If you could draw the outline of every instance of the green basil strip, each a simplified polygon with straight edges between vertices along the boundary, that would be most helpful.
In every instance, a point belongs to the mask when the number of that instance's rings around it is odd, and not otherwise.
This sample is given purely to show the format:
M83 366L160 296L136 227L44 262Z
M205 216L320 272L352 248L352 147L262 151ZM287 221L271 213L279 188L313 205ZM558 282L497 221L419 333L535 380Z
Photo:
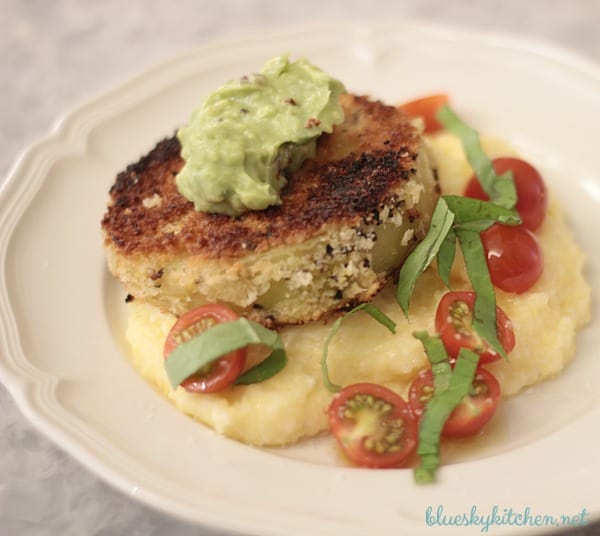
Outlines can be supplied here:
M476 296L473 313L473 329L504 358L508 359L506 353L497 337L496 312L496 302L494 288L490 278L482 242L478 232L464 229L457 229L456 231L463 255L468 276Z
M450 280L451 270L454 261L456 248L456 242L457 238L453 229L450 229L440 246L439 250L436 256L438 273L447 288L451 289L451 284Z
M337 392L341 390L342 386L335 384L330 380L327 362L328 349L331 341L339 329L343 320L356 313L363 310L376 320L387 328L391 333L395 333L396 327L395 322L379 309L370 303L364 303L357 306L340 317L336 319L328 336L324 344L321 359L322 378L324 384L329 391L333 392Z
M507 225L517 225L523 223L518 213L515 209L509 209L493 203L477 199L460 196L448 195L443 197L448 206L449 210L453 212L455 216L455 225L462 225L473 222L486 221L491 223L498 222Z
M422 416L419 432L419 444L417 450L420 460L420 464L414 471L414 478L417 483L429 483L434 481L436 471L440 464L440 439L442 430L446 421L452 412L470 391L479 359L479 355L463 347L459 354L447 388L443 389L435 388L433 396L427 405Z
M522 222L516 210L502 207L486 201L458 196L449 195L442 197L436 206L429 231L424 241L429 241L423 246L418 246L408 258L400 272L397 294L397 298L406 315L410 297L417 279L432 260L431 254L437 257L438 272L445 285L450 289L450 274L455 255L456 241L456 230L462 229L480 232L488 228L496 222L508 225L516 225Z
M499 176L495 172L491 161L482 149L478 132L461 120L447 104L437 112L436 117L448 131L458 136L461 140L465 154L483 189L488 195L492 203L511 209L516 205L517 196L511 171Z
M396 323L382 311L371 303L365 303L356 307L345 315L347 316L357 311L363 310L367 313L373 318L386 327L391 333L395 334L396 330Z
M283 342L276 331L270 330L259 324L245 320L252 326L254 333L259 339L261 344L273 350L266 358L240 375L234 383L237 385L246 385L261 382L273 376L285 367L287 363L287 356Z
M434 379L434 388L439 391L444 390L449 386L452 374L452 368L448 360L448 356L440 337L436 335L432 336L425 331L413 332L413 336L421 341L423 345L428 358L430 362Z
M454 226L454 230L457 231L462 230L471 231L479 233L486 230L496 222L493 220L479 220L475 221L466 222L463 224L459 224Z
M405 315L408 316L408 312L411 296L414 290L418 278L433 261L453 224L454 218L454 214L450 211L444 198L440 198L435 207L428 232L424 239L420 242L403 264L399 274L398 286L396 292L396 298Z
M165 366L170 383L175 388L186 379L197 372L210 363L231 352L252 344L260 344L268 347L273 351L266 359L240 376L235 383L248 384L262 381L272 376L284 368L287 362L287 356L282 342L277 332L270 330L259 324L244 318L218 324L177 346L166 359Z

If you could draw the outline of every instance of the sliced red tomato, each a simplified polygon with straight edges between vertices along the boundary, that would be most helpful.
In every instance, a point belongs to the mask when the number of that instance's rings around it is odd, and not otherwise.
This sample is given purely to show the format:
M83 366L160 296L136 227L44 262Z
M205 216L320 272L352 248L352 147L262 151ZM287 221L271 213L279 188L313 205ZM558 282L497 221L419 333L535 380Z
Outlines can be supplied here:
M487 344L472 328L473 311L476 295L473 291L453 291L445 294L440 301L436 310L435 327L450 357L456 358L461 348L465 347L479 354L480 358L479 363L483 364L492 362L501 358L500 354ZM501 308L496 307L496 323L498 339L507 354L515 347L515 338L512 323Z
M504 291L518 294L527 291L536 283L543 271L543 255L537 239L533 233L521 225L517 226L508 226L495 224L480 234L485 251L487 264L491 280L494 285Z
M165 360L175 347L179 344L219 323L230 321L238 319L238 315L228 307L218 304L205 304L188 311L180 317L171 329L165 342L163 355ZM244 369L247 352L245 348L230 353L210 363L202 370L191 376L181 383L182 387L190 392L212 393L220 391L233 383Z
M472 393L465 397L449 416L442 430L442 436L448 438L461 438L471 436L480 432L493 416L497 408L500 398L500 386L494 375L482 368L478 368L475 374ZM430 369L424 369L413 381L410 387L408 396L410 408L417 419L421 418L427 404L433 395L434 390L433 383L433 375Z
M397 394L382 386L369 383L358 383L346 387L335 395L328 409L330 430L350 460L360 466L376 468L397 467L415 451L418 441L418 432L416 422L407 403Z
M425 133L432 133L444 128L436 118L437 111L449 102L449 97L445 94L434 94L407 102L399 106L412 117L422 117L425 122Z
M510 170L513 174L518 200L515 208L519 213L525 227L533 231L539 228L545 217L547 206L547 189L544 181L537 169L528 163L520 159L507 157L494 159L492 163L497 174L502 174ZM464 196L488 201L489 198L482 188L477 178L473 177L466 187Z
M408 395L408 403L411 410L416 419L419 421L424 411L427 404L434 394L434 390L433 375L431 369L423 369L415 378L410 385Z

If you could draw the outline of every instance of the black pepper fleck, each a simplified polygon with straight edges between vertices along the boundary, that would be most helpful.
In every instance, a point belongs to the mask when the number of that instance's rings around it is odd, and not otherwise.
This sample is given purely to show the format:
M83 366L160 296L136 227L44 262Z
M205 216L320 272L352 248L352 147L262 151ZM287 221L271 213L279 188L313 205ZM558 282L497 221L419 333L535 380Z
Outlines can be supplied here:
M151 274L150 279L154 281L158 280L158 279L162 278L165 269L161 268L158 270Z

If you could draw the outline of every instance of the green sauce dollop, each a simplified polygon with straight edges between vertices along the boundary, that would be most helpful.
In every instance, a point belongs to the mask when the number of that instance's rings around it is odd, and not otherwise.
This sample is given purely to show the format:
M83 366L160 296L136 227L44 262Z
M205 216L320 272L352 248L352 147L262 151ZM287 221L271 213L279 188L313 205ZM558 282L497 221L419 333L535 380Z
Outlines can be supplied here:
M314 156L318 136L325 132L330 133L334 125L343 122L344 112L338 100L345 90L343 85L303 58L291 64L287 56L279 56L266 63L261 74L248 75L237 81L229 82L208 96L194 112L188 125L180 130L177 135L182 147L181 154L186 163L176 178L177 187L182 195L194 203L196 210L237 216L249 210L261 210L281 203L280 193L286 182L285 174L300 167L303 161Z

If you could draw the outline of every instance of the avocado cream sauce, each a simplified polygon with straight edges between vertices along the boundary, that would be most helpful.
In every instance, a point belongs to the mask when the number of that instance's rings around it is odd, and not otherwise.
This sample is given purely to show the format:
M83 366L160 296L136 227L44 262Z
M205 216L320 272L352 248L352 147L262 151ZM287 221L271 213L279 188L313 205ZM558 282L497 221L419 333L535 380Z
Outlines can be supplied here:
M229 82L208 96L194 112L188 125L178 131L177 135L182 147L181 154L186 163L176 178L177 187L182 195L194 203L196 210L221 213L235 217L249 210L261 210L281 203L280 193L286 182L285 174L298 168L305 159L314 156L317 137L325 132L330 133L334 125L343 122L344 114L338 99L345 90L343 85L304 59L291 63L286 55L269 60L261 73L247 76L238 81Z

